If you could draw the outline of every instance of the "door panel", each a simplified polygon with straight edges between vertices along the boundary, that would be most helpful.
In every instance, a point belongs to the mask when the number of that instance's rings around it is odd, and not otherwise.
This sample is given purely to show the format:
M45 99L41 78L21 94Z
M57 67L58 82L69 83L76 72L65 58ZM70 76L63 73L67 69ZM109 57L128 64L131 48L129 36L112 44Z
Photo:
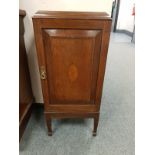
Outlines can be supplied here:
M95 95L97 78L97 73L99 62L100 47L101 37L101 30L79 30L47 29L43 29L43 39L44 43L47 75L49 98L49 103L52 104L90 104L94 103L95 99Z

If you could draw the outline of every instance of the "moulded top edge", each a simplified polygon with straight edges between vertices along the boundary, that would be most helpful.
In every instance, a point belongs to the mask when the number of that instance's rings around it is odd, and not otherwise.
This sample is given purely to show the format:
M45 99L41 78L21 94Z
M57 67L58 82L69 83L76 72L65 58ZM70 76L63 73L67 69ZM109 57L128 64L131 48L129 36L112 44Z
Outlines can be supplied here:
M107 19L111 20L111 19L107 13L105 12L77 12L73 11L75 12L71 11L43 11L39 10L41 11L37 11L33 17L34 18L49 18L64 19Z

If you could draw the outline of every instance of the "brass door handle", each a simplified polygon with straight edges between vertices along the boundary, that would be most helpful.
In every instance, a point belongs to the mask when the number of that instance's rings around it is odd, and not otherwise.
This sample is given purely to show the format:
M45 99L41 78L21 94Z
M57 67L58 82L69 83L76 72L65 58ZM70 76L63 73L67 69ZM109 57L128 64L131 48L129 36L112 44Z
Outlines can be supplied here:
M40 78L43 80L47 79L46 78L46 71L44 66L41 66L40 69Z

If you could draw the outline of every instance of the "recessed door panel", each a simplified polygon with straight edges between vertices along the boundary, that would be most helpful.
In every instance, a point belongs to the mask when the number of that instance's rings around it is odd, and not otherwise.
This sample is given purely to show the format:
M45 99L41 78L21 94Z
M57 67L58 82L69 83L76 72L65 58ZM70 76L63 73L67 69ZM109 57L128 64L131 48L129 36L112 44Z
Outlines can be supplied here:
M95 99L95 94L97 78L97 73L99 62L100 47L99 47L101 39L101 31L97 30L69 30L43 29L43 36L45 52L45 58L47 74L48 89L49 95L49 103L52 104L90 104L94 103Z

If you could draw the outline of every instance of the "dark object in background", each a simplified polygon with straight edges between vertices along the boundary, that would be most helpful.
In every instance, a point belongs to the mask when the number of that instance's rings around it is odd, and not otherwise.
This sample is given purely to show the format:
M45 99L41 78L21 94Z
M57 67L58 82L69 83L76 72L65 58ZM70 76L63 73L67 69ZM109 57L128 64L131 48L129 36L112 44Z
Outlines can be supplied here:
M32 111L33 96L32 91L30 79L29 70L28 66L27 57L24 40L24 26L23 19L26 15L26 13L24 10L20 10L19 13L19 139L20 141L23 134L29 119Z
M112 9L111 14L111 18L113 18L113 13L116 6L116 0L114 0L112 3Z

